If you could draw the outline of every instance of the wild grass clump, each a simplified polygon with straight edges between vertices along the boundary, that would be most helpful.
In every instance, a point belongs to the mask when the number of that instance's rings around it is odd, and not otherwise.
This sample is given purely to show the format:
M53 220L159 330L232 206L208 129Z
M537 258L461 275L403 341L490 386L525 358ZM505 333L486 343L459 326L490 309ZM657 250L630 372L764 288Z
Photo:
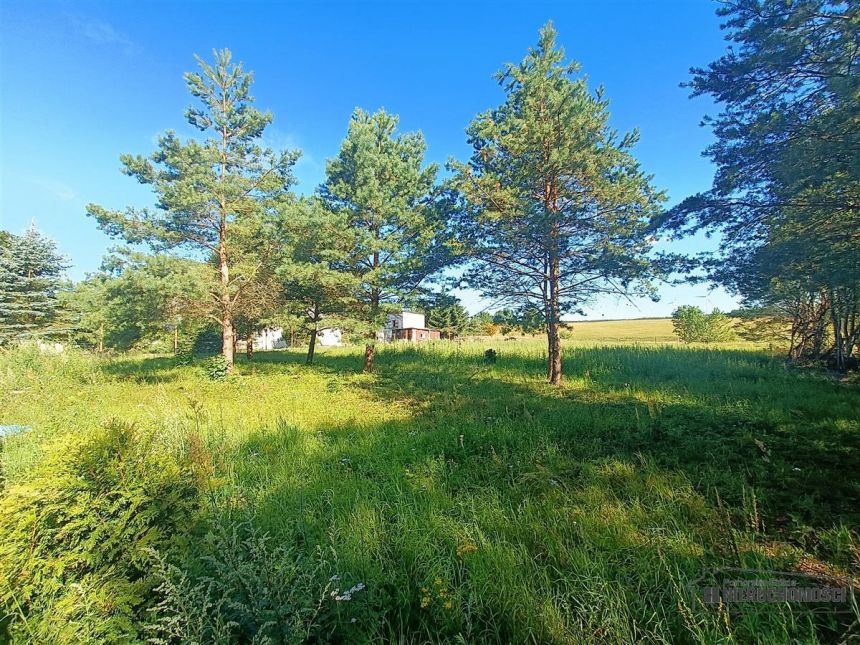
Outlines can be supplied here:
M16 346L0 347L0 393L23 390L32 387L42 387L47 383L66 382L95 383L100 379L99 359L93 354L73 348L66 348L63 352L43 351L34 343L24 343Z
M222 518L214 521L208 533L176 564L170 563L167 557L153 550L152 554L158 586L154 590L160 601L149 609L150 619L146 628L151 643L304 643L314 629L329 586L318 584L318 564L308 560L296 549L267 537L250 523Z

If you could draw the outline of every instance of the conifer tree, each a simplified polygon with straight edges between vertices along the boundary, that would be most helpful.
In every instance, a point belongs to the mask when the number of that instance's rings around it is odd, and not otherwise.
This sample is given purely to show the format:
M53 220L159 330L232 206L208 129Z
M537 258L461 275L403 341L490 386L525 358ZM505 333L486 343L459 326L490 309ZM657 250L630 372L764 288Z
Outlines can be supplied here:
M442 338L453 339L465 332L468 327L470 319L468 313L457 297L446 292L441 292L433 296L426 306L426 319L428 327L440 330Z
M108 234L118 235L132 243L147 242L158 250L182 248L214 258L213 266L217 268L217 287L212 294L219 312L213 317L222 329L222 353L230 366L233 361L234 335L234 309L245 287L253 281L254 262L245 262L246 270L234 272L234 255L242 248L250 248L249 239L259 227L259 220L269 215L284 200L289 198L288 188L293 184L292 168L299 155L294 151L275 152L259 145L264 131L273 119L271 113L256 110L250 93L253 75L244 71L241 64L234 64L229 50L216 51L213 66L197 57L201 72L185 74L186 87L200 105L186 110L187 121L205 135L204 139L183 141L171 130L160 138L158 150L149 157L122 155L123 172L152 187L158 198L156 209L128 209L124 212L110 211L96 205L88 205L88 211Z
M705 119L716 139L704 152L716 167L712 189L686 199L667 214L665 222L679 232L720 231L722 248L703 263L711 278L744 297L748 303L773 306L788 313L793 331L789 357L818 359L827 347L837 368L844 369L860 345L860 173L860 128L858 124L858 100L860 96L859 3L831 0L740 0L718 7L730 49L706 67L691 69L693 96L709 95L722 106L719 114ZM823 341L822 318L830 318L832 345Z
M308 340L307 364L314 363L317 335L324 329L354 324L350 319L355 312L357 302L355 295L358 284L356 276L350 271L350 260L354 251L354 236L348 225L346 212L326 209L317 197L301 200L287 209L280 221L281 252L276 271L286 298L301 318Z
M575 76L580 66L566 61L563 50L556 46L556 33L550 22L541 30L538 44L519 65L509 64L497 76L507 98L501 106L478 115L467 130L473 151L469 164L450 164L458 173L457 185L467 199L460 226L464 247L471 248L473 261L464 276L464 283L497 300L503 299L517 308L536 306L544 317L548 339L548 379L558 385L562 376L560 325L562 313L577 309L598 294L652 293L647 280L658 266L645 255L650 250L649 229L664 197L654 189L629 152L639 137L635 131L620 138L609 126L608 102L600 88L592 95L584 78Z
M32 224L21 236L6 234L0 237L0 340L36 335L45 331L56 318L58 307L58 293L61 287L62 274L66 267L64 259L58 252L56 243L40 233Z
M343 142L338 156L328 162L326 183L319 190L327 208L340 214L353 238L353 251L341 266L352 275L356 283L354 318L361 321L368 340L365 351L364 370L372 371L376 333L383 325L386 313L416 291L421 283L445 264L447 256L442 223L434 201L434 184L437 168L434 164L424 166L425 142L422 133L396 134L398 117L380 110L372 115L359 109L352 115L347 136Z

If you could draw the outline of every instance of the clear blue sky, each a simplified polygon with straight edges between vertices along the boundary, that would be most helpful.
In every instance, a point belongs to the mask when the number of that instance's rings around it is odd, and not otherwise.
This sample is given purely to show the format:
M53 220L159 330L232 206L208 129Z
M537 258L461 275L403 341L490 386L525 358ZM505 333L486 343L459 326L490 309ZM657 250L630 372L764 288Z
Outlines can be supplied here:
M213 48L227 47L256 74L255 95L259 106L275 113L267 142L274 147L300 147L304 152L296 170L300 192L311 193L323 178L325 159L336 154L353 108L385 109L400 115L403 130L422 130L428 142L428 160L443 163L451 155L465 159L469 152L463 130L476 113L499 104L503 95L491 75L506 62L518 61L537 40L539 27L552 18L569 57L579 61L593 86L603 84L611 101L612 125L623 131L639 126L642 138L634 153L673 203L710 185L714 169L700 154L712 137L699 123L703 115L716 109L707 99L690 100L679 84L687 79L689 66L707 64L725 50L714 3L706 0L603 0L555 2L381 1L321 2L63 2L4 0L0 4L0 227L18 233L33 220L74 264L69 276L78 279L97 268L104 252L112 243L84 213L89 201L113 208L152 205L151 193L118 171L120 153L149 154L158 134L169 128L191 135L182 115L190 101L181 75L194 67L193 53L208 57ZM669 314L679 303L731 309L736 302L720 290L686 286L662 289L661 303L601 301L589 308L588 318L622 318ZM672 244L673 250L694 251L712 243L701 239ZM473 294L463 294L472 312L485 305Z

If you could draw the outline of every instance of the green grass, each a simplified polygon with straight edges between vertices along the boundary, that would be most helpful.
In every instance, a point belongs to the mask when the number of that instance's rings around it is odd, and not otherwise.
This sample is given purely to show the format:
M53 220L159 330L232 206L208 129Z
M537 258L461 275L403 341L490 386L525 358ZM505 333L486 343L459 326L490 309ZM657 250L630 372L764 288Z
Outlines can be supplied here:
M359 348L330 349L318 354L318 365L306 367L300 351L257 353L252 364L240 359L234 376L223 382L208 381L201 366L179 367L164 357L87 358L8 355L0 357L1 424L31 424L33 431L6 440L3 469L10 488L30 486L33 472L55 445L80 441L115 418L130 421L163 437L199 436L195 460L207 462L198 513L189 523L189 536L216 535L223 526L246 526L284 549L301 574L289 579L313 609L304 617L305 639L323 641L620 643L625 642L825 642L838 640L856 616L813 613L785 606L755 606L728 612L700 604L685 589L708 567L737 566L781 571L818 569L839 575L857 575L860 516L860 393L856 385L786 368L779 359L752 347L696 348L650 344L595 346L589 337L565 344L565 384L557 389L543 383L545 351L539 340L382 347L375 375L362 374ZM207 568L202 538L189 537L171 546L166 556L190 574ZM330 594L361 582L367 586L350 600L337 602ZM490 345L500 352L496 365L485 365L481 354ZM650 321L634 321L661 339Z
M587 321L568 323L568 328L572 331L571 338L583 342L610 343L627 342L660 343L671 344L679 342L673 331L672 319L666 318L649 318L647 319Z

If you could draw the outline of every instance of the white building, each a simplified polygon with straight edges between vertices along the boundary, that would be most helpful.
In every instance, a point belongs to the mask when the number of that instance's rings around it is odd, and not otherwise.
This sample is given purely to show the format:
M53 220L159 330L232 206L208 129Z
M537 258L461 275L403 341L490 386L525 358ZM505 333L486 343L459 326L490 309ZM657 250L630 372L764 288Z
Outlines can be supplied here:
M253 341L254 349L264 351L283 348L287 347L287 342L283 335L283 329L279 327L267 328L256 334Z
M254 340L254 349L260 351L266 351L285 348L288 346L288 340L284 336L284 330L279 327L272 327L263 330L255 335ZM342 330L338 328L324 328L318 330L317 337L317 345L325 347L342 345ZM245 347L243 340L237 343L238 351L244 351Z
M440 332L426 327L424 314L404 311L396 314L389 314L384 328L380 335L380 340L387 342L402 340L413 342L436 339L440 339Z
M338 328L327 328L323 329L319 329L317 335L317 343L321 346L340 346L343 344L342 339L342 330Z

